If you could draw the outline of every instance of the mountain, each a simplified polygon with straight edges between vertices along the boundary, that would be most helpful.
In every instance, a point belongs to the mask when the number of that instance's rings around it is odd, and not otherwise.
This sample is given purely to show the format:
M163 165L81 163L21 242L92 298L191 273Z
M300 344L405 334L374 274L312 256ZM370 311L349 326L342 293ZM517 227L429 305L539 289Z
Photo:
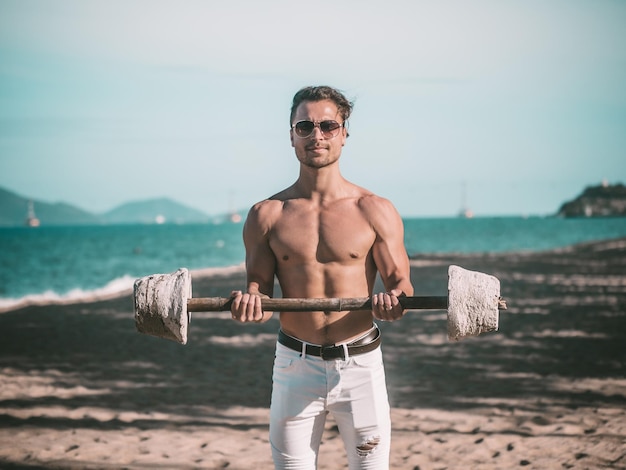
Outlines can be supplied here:
M626 186L620 183L612 185L605 182L601 185L587 187L582 193L574 199L563 204L558 211L557 216L566 217L622 217L626 216Z
M122 205L102 215L103 220L107 223L123 224L136 223L150 224L151 223L205 223L209 221L209 217L202 212L188 207L166 198L142 201L130 202Z
M35 212L33 214L42 226L59 225L86 225L119 224L181 223L205 223L209 221L209 216L202 212L165 198L126 203L103 214L95 214L65 203L48 203L27 198L7 190L0 188L0 227L10 227L25 226L31 209Z
M25 198L15 193L0 188L0 226L25 226L29 211L29 207L31 204L37 219L44 225L63 225L67 224L80 225L88 225L101 223L99 216L95 215L71 205L64 203L48 203Z

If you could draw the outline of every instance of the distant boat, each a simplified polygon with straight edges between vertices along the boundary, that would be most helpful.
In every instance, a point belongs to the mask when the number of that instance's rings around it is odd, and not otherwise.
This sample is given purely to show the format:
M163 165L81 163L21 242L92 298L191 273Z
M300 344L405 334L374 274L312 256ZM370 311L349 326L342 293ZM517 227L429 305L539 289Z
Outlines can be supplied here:
M33 201L29 201L28 206L27 219L26 217L25 225L29 227L39 227L40 225L40 220L36 217L34 209L34 205Z
M459 217L469 219L474 217L474 213L468 208L465 208L461 209L458 215Z
M466 200L467 198L466 189L466 185L467 184L463 183L462 188L462 203L461 208L458 214L458 217L463 218L469 219L474 217L474 214L472 210L468 208Z
M233 209L233 199L234 197L232 191L229 196L229 205L230 209L228 215L228 220L232 223L236 224L241 222L242 221L242 217L240 213Z

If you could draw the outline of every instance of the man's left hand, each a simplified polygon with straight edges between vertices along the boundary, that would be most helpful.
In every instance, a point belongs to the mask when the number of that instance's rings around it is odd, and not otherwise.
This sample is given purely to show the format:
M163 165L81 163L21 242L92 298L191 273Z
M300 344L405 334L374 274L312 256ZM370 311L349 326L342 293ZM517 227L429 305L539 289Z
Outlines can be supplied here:
M403 317L404 313L404 309L397 298L405 295L401 290L395 289L388 292L375 294L371 297L372 305L372 312L374 317L382 321L394 321Z

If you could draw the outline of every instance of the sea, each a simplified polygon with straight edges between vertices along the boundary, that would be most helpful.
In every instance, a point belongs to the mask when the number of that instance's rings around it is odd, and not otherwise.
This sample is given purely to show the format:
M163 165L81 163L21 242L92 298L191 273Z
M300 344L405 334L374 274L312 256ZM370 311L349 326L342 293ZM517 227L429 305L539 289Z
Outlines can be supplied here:
M213 268L212 272L227 271L244 263L245 253L242 238L242 223L224 222L192 225L157 224L147 225L55 226L0 228L0 312L27 305L89 301L122 293L131 289L135 279L151 274L172 272L183 266L193 272ZM405 245L409 255L432 253L494 253L549 250L589 241L626 237L626 218L588 218L570 219L550 217L479 217L471 218L452 217L448 218L405 218Z

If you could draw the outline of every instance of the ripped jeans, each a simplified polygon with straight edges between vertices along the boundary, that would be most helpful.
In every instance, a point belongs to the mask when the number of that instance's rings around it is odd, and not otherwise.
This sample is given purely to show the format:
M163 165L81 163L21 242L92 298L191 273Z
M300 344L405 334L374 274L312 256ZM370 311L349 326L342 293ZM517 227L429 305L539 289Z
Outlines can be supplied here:
M364 469L387 470L389 466L391 428L390 414L382 355L380 347L370 352L352 356L346 359L325 360L318 357L308 356L302 357L301 353L277 343L273 375L273 386L270 413L270 440L275 469L314 470L317 465L317 459L327 414L332 413L344 443L350 470Z

